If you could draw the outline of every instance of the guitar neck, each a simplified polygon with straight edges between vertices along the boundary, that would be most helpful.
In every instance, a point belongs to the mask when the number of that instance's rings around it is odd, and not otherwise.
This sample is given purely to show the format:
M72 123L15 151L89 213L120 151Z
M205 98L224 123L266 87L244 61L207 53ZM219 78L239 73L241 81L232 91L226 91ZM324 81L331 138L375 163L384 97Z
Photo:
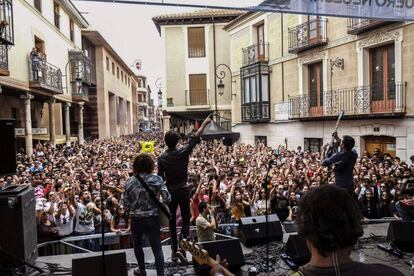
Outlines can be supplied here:
M215 260L209 256L208 252L206 250L202 249L197 245L193 243L186 240L181 240L183 241L180 241L181 248L185 250L186 251L190 252L194 260L198 262L201 265L207 265L213 268L220 264ZM223 274L226 276L233 276L235 275L226 269L227 268L222 267Z

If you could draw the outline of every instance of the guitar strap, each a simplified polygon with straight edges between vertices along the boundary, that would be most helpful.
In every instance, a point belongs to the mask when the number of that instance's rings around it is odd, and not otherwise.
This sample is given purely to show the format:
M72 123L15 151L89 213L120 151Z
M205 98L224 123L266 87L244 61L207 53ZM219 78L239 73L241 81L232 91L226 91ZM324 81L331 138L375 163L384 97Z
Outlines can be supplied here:
M170 221L171 219L171 215L169 211L157 198L155 194L150 188L146 182L137 174L135 175L134 175L144 188L148 193L152 199L153 200L155 201L158 207Z

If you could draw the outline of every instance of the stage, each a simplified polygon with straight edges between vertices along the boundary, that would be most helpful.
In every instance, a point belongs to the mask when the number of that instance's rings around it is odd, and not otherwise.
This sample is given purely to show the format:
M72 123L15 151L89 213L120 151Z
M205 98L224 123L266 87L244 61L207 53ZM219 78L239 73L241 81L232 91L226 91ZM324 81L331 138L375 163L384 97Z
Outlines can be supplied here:
M352 253L352 260L359 261L366 263L379 263L389 265L399 270L405 275L413 275L407 262L414 254L407 254L401 259L386 252L379 250L375 241L376 237L382 236L383 237L387 235L388 223L382 223L378 224L370 224L364 226L364 237ZM101 255L100 251L95 253L87 253L39 257L35 263L40 267L45 267L45 263L54 264L58 264L64 268L71 269L72 259L84 256L92 256ZM163 246L164 257L166 261L166 273L180 275L184 275L196 274L192 266L175 268L170 266L171 254L171 250L170 246ZM128 275L134 275L132 268L136 266L136 261L133 249L127 249L125 250L115 250L109 252L125 252L129 268ZM156 274L154 267L154 257L150 248L144 248L145 260L147 264L152 264L152 269L147 269L147 275L151 276ZM249 275L248 271L252 271L252 267L256 265L246 258L246 265L241 267L240 271L235 272L236 275ZM288 266L280 259L276 258L280 272L289 272ZM241 245L244 256L250 258L254 253L252 249ZM290 234L284 233L283 242L286 242ZM187 259L191 261L191 256L187 251Z

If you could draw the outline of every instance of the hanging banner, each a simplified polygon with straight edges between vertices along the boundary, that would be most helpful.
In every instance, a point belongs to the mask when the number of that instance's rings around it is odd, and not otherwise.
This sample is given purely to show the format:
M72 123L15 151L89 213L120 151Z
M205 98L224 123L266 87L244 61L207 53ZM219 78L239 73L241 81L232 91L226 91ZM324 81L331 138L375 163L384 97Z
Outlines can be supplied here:
M391 21L402 21L406 20L410 21L414 20L414 0L149 0L145 1L129 0L82 0L85 1L104 2L130 4L157 5L181 7L207 8L220 9L232 9L246 11L280 12L289 13L318 15L347 17L365 18L372 19L379 19Z

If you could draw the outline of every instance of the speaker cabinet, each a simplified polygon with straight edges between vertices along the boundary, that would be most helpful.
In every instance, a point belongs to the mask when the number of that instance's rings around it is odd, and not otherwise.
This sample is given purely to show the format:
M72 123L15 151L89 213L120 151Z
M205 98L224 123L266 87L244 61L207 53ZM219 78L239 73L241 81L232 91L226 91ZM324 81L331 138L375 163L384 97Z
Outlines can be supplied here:
M12 186L0 192L0 217L4 223L0 228L0 246L2 250L0 250L0 264L10 264L18 266L22 265L23 261L31 262L37 258L37 235L35 213L35 198L34 189L25 184L20 186Z
M95 255L85 257L73 258L72 261L72 276L100 276L104 275L103 271L102 262L103 258L101 253L92 253ZM105 275L108 276L116 275L117 276L127 276L127 269L126 256L125 252L117 253L110 253L106 253L104 258L105 266Z
M414 222L406 221L392 221L389 225L387 236L388 241L392 242L396 246L401 250L407 252L414 252Z
M2 157L2 161L0 163L0 175L12 174L16 173L16 156L15 133L15 123L13 119L0 119L0 156Z
M200 247L206 250L211 258L216 259L216 255L219 254L222 260L226 259L229 265L228 270L236 270L245 265L245 261L243 253L239 239L233 237L220 234L216 234L216 240L197 243ZM195 260L193 260L194 268L197 274L208 275L210 271L210 267L206 265L202 265L198 264Z
M240 235L240 239L242 243L246 246L251 246L266 243L266 216L257 216L251 217L241 218L239 225ZM269 241L282 241L283 237L283 233L281 223L277 215L276 214L268 215L268 235Z
M294 260L297 265L303 265L309 262L311 257L311 255L306 243L306 241L302 236L298 235L290 235L286 244L286 254L289 256Z

